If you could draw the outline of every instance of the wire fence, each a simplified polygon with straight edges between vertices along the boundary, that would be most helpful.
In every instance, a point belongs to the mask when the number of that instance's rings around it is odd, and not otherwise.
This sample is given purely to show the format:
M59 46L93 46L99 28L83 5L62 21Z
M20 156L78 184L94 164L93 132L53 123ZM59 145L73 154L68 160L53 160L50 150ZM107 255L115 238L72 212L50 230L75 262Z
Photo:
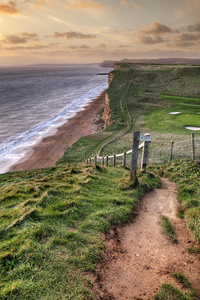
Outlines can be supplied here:
M162 163L162 162L170 160L170 152L171 154L171 159L174 160L178 159L179 160L189 161L194 160L200 160L200 138L194 138L194 144L192 142L192 137L181 141L173 141L173 150L171 147L172 144L169 140L167 143L159 145L158 144L154 145L153 140L150 144L148 155L148 164ZM116 165L116 164L124 166L125 165L129 167L131 166L132 154L132 150L128 150L121 153L105 156L95 156L87 160L87 163L98 163L102 165ZM138 166L142 166L143 152L142 150L145 143L141 143L138 149L140 150L138 153ZM193 136L194 137L194 133Z

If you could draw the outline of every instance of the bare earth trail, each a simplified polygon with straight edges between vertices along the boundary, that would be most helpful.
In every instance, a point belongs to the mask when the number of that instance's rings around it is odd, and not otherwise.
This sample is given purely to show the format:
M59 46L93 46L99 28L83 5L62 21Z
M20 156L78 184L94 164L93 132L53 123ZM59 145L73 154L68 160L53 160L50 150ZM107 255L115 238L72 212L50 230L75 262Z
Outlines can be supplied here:
M185 221L176 216L179 204L177 199L176 186L167 179L162 179L162 189L156 189L145 196L138 207L135 216L130 224L122 228L113 228L105 237L106 248L103 261L96 271L96 280L97 284L94 287L94 291L99 294L99 299L141 299L148 300L153 299L153 295L158 292L160 286L164 283L169 283L185 291L182 285L178 283L171 275L172 272L180 272L187 277L192 283L192 287L196 292L199 300L200 298L200 257L189 254L186 249L194 244L193 238L186 226ZM167 216L174 227L178 239L178 243L174 244L165 236L161 233L161 227L159 223L161 214Z

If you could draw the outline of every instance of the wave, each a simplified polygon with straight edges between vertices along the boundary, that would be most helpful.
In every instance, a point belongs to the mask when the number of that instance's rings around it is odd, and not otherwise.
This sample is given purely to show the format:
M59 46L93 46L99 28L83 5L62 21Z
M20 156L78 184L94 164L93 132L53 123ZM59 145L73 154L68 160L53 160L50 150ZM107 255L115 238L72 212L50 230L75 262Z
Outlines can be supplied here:
M92 100L98 96L107 88L107 84L103 84L96 87L90 90L78 98L75 99L58 113L53 117L33 127L28 130L21 133L16 134L10 137L0 144L0 167L1 165L0 173L8 172L9 169L20 160L26 156L28 152L45 137L56 133L58 127L59 127L65 123L71 118L75 116L78 112L84 109Z

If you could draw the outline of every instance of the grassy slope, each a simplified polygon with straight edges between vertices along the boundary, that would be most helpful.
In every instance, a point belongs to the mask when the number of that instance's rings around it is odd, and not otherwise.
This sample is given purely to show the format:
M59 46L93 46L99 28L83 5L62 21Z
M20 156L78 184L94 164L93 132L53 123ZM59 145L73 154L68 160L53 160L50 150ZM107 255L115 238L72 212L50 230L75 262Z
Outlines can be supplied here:
M112 120L115 120L112 125L108 126L105 131L97 134L87 136L82 138L78 141L70 148L66 151L63 157L59 160L58 160L57 164L68 162L81 162L90 157L96 155L99 150L104 143L108 140L114 137L122 132L127 128L129 121L126 110L126 106L125 104L127 91L130 85L130 82L133 76L134 71L130 68L125 65L120 71L113 71L114 75L113 83L108 91L109 97L111 97L110 105L112 112Z
M143 133L152 128L148 123L148 114L160 109L168 109L179 101L178 97L184 97L188 99L181 99L181 103L198 102L199 82L199 68L179 69L171 66L159 69L153 66L131 66L123 65L121 70L114 71L115 75L108 92L111 99L110 104L112 111L113 124L108 127L105 132L82 138L67 151L56 168L2 175L0 177L2 226L0 230L1 244L0 252L1 264L1 291L0 298L15 299L90 299L90 281L84 272L94 270L96 261L100 258L103 247L100 232L108 230L112 224L120 224L129 219L134 205L143 192L152 186L152 181L159 182L147 174L143 180L151 185L142 185L134 189L129 187L126 180L121 180L122 176L126 176L127 170L120 168L109 168L108 170L94 169L90 166L69 166L62 163L81 161L97 153L102 144L111 137L115 136L126 129L129 121L126 109L126 98L128 93L128 106L133 122L129 133L105 147L102 153L107 154L119 153L131 147L133 130L140 129ZM190 226L198 240L199 228L199 203L195 194L198 187L198 183L193 183L191 174L191 183L194 187L189 188L189 194L183 189L182 202ZM161 138L157 139L157 133L153 132L154 142L153 148L158 152L162 144ZM164 130L163 143L172 136ZM179 137L178 132L175 126L174 134ZM181 184L189 178L185 175ZM192 198L193 192L197 199ZM157 130L162 131L161 125ZM192 174L196 174L197 168ZM167 94L167 98L162 96Z
M104 247L100 233L108 230L112 224L121 224L129 220L132 213L132 208L142 194L154 185L159 185L159 180L147 174L141 175L139 179L148 182L133 189L127 182L128 170L122 168L96 169L91 166L65 165L59 167L0 175L0 210L1 218L0 237L1 241L0 254L1 273L0 278L0 299L88 299L92 298L90 289L91 285L90 279L85 275L85 271L93 271Z

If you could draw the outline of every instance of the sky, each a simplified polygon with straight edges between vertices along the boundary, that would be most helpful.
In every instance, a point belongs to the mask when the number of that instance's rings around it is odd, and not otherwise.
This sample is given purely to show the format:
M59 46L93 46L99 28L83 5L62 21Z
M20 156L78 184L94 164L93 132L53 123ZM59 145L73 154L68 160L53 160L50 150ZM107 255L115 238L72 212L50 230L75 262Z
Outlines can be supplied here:
M97 63L107 60L119 60L125 58L158 58L171 57L200 58L200 0L30 0L6 1L0 0L0 66L45 63Z

